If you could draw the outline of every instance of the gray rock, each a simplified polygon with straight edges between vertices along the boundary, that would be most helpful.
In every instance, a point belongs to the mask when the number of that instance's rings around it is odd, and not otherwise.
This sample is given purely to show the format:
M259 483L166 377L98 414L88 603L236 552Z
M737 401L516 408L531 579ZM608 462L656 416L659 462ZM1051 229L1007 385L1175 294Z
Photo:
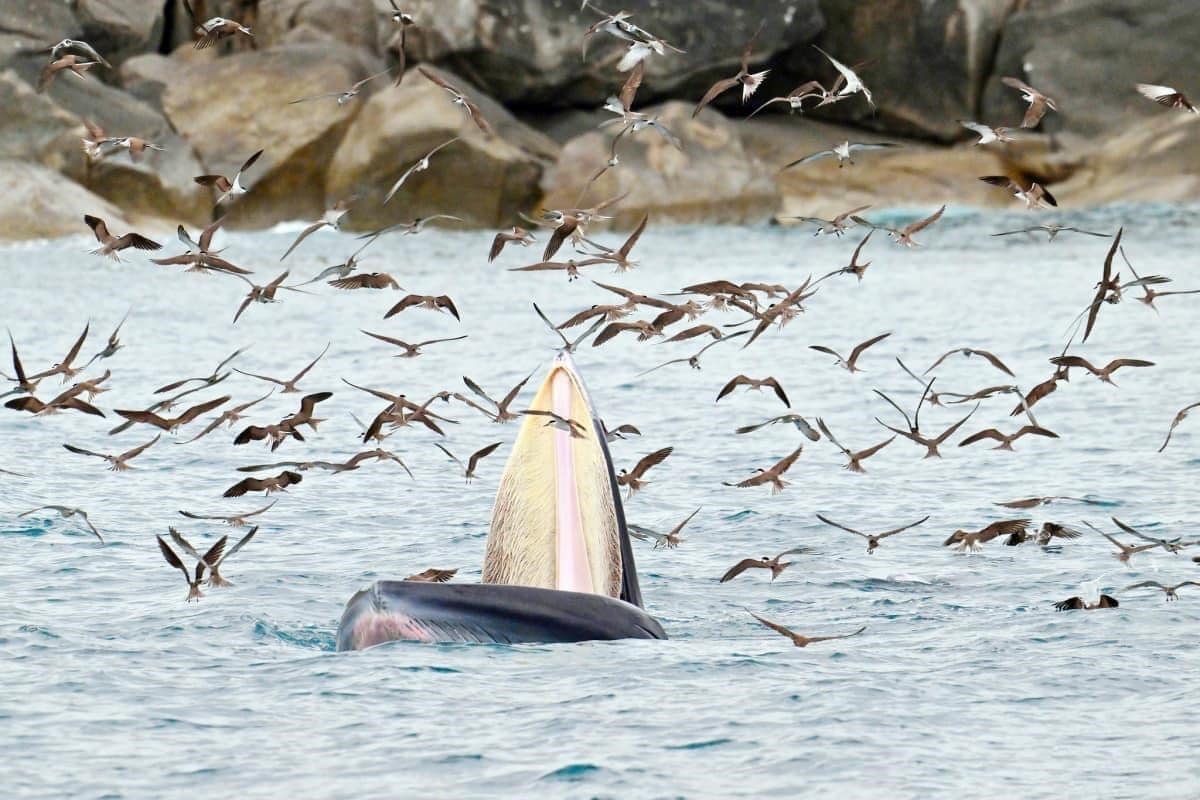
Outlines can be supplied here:
M25 160L47 165L53 168L63 168L68 160L68 153L73 149L78 150L81 130L78 118L63 109L48 96L40 95L11 68L0 73L0 107L6 110L0 125L0 158Z
M367 230L438 213L456 215L472 225L501 226L515 221L518 212L530 209L538 199L541 174L559 154L555 143L517 120L507 110L456 75L438 72L474 99L497 136L485 137L440 87L436 86L414 69L407 72L400 87L375 93L364 106L332 158L325 194L328 202L357 191L362 195L347 220L347 228ZM402 173L431 149L456 136L461 139L432 157L430 169L413 174L389 203L382 205L383 198Z
M379 41L378 25L380 14L370 3L363 0L324 0L318 3L307 0L274 0L260 5L255 33L260 47L272 47L281 44L330 40L349 46L377 52Z
M25 160L0 159L0 183L6 188L0 195L0 239L11 240L45 238L89 233L83 221L83 214L93 214L122 225L121 212L108 202L48 168Z
M1027 4L1008 21L996 58L992 77L984 97L984 114L989 123L1018 125L1024 110L1018 92L1000 83L1000 76L1019 77L1056 100L1060 108L1044 117L1042 130L1085 136L1118 128L1156 111L1153 102L1140 96L1133 87L1138 82L1174 85L1195 97L1194 75L1200 74L1200 49L1194 45L1200 33L1200 13L1194 4L1167 0L1141 0L1135 4L1123 0L1045 0Z
M30 2L26 0L0 0L0 68L18 62L25 64L37 64L39 70L48 58L48 47L64 38L80 38L84 29L68 4L61 2Z
M75 9L83 28L84 38L115 66L125 59L138 53L157 49L163 34L164 16L164 3L160 0L76 0Z
M416 0L406 5L418 22L408 33L406 53L420 61L433 61L463 76L502 102L523 105L565 106L598 105L624 81L614 67L626 45L608 34L598 34L590 41L586 59L582 58L582 35L589 25L601 18L593 9L580 10L578 0ZM632 21L687 52L650 58L640 100L644 102L671 95L699 97L714 79L735 73L744 45L765 21L756 46L755 63L765 61L773 54L816 37L824 23L817 0L749 0L736 4L715 0L664 3L656 0L627 0L621 3L598 2L607 11L627 10L633 13Z

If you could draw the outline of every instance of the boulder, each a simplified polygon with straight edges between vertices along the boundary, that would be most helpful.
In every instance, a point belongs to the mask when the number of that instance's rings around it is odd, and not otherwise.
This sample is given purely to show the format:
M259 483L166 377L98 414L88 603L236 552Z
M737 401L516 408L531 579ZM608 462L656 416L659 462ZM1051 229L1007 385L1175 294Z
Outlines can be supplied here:
M188 68L182 59L171 58L157 53L144 53L125 60L118 69L118 80L121 87L142 101L160 110L162 109L162 94L168 83L175 79L178 71Z
M619 125L588 131L567 142L555 167L545 176L543 206L547 208L569 208L599 202L620 195L627 195L612 210L615 227L632 227L647 211L657 221L732 223L758 222L768 219L778 210L780 196L770 167L746 147L739 124L708 108L692 119L690 103L673 101L645 112L658 118L681 142L681 151L656 131L648 129L623 135L617 146L618 163L593 183L582 201L579 195L589 179L608 164Z
M14 240L57 237L74 234L87 234L88 230L83 221L83 214L93 214L124 227L120 211L106 201L50 169L33 162L0 158L0 182L6 189L0 196L0 240Z
M164 3L160 0L75 0L75 10L83 29L83 38L115 66L130 56L158 48L164 30Z
M854 68L873 95L878 110L874 111L862 96L856 96L813 112L818 118L845 121L888 132L950 141L964 138L966 132L956 120L976 118L993 57L1007 18L1018 0L947 0L931 3L926 0L822 0L827 24L816 44L839 61ZM771 82L758 90L763 99L782 95L808 80L817 79L829 88L839 73L813 46L793 48L781 60Z
M445 71L436 72L474 100L497 135L487 138L444 91L414 69L407 72L400 86L375 93L364 105L334 154L324 192L328 203L357 191L361 197L346 220L348 228L367 230L438 213L455 215L472 225L495 227L513 223L518 212L530 209L538 199L540 176L559 154L555 143L517 120L499 104L462 79ZM432 157L429 169L413 174L389 203L381 204L389 189L407 168L435 147L455 137L460 139Z
M1193 44L1200 35L1200 17L1194 4L1167 0L1142 0L1134 4L1123 0L1044 0L1025 4L1007 23L983 102L984 115L988 123L1018 125L1025 108L1017 91L999 82L1002 76L1016 76L1058 101L1059 112L1049 112L1042 122L1042 130L1082 139L1103 131L1111 131L1156 113L1153 102L1136 93L1134 83L1180 84L1179 88L1195 97L1193 76L1200 73L1200 49Z
M6 110L0 122L0 158L25 160L45 164L53 168L60 168L65 165L70 151L79 149L79 119L63 109L48 96L39 94L11 68L0 72L0 107Z
M576 0L415 0L404 5L418 23L408 32L406 51L411 58L435 62L463 76L503 103L565 107L599 105L620 86L623 78L614 67L627 44L607 34L598 34L589 41L586 58L581 57L584 31L603 16L590 7L581 10ZM641 97L643 101L679 95L699 97L713 80L735 73L744 45L763 24L755 45L755 64L794 45L814 39L824 22L817 0L748 0L734 5L723 0L694 0L664 3L657 0L625 0L619 8L632 12L632 22L687 52L650 57Z
M259 6L254 32L260 48L305 42L330 41L377 52L379 44L379 21L381 14L372 4L363 0L324 0L318 3L307 0L272 0Z
M318 218L325 207L325 176L328 163L347 127L364 103L362 95L341 106L333 96L293 104L289 102L303 97L344 90L379 67L365 52L326 43L314 45L298 45L238 53L204 63L191 63L171 76L161 97L165 114L177 132L196 149L206 173L233 176L241 164L258 149L265 151L244 183L252 189L229 210L230 227L263 227L282 220Z
M38 69L49 59L48 47L64 38L80 38L84 30L69 3L57 2L30 2L26 0L0 0L0 68L10 65L17 61L38 64Z

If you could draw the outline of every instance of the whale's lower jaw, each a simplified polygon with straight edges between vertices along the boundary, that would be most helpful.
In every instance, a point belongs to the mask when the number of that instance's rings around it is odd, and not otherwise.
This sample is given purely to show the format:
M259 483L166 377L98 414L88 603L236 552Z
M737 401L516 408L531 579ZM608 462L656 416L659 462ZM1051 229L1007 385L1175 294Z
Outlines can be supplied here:
M501 584L435 584L405 581L380 581L351 597L339 625L336 644L339 651L363 649L389 641L500 643L564 643L599 640L668 638L659 623L638 607L620 600L597 594Z

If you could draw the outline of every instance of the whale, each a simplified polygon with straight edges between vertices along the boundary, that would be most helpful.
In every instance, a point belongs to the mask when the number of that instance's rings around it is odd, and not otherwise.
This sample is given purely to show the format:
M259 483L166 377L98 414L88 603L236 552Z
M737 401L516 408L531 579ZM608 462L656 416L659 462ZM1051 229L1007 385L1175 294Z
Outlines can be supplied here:
M562 643L627 639L667 639L663 626L645 610L619 488L607 442L609 437L569 351L556 354L522 421L499 483L491 517L480 583L429 583L407 580L380 580L354 594L346 605L337 629L338 651L360 650L393 641L488 643Z

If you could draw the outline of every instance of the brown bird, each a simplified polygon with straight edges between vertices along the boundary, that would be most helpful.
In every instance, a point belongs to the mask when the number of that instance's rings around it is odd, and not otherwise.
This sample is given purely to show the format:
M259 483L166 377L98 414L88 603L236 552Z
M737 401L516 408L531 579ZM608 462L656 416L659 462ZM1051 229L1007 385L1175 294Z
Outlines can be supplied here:
M1200 544L1200 540L1196 541L1183 541L1181 536L1170 540L1148 536L1135 528L1123 522L1114 516L1112 520L1121 530L1145 541L1150 542L1162 547L1169 552L1177 554L1189 547Z
M1118 548L1118 552L1112 554L1114 558L1124 564L1129 564L1133 555L1160 547L1160 542L1156 542L1140 545L1128 545L1117 540L1106 532L1101 531L1086 521L1083 523L1093 530L1099 533L1107 539Z
M1124 591L1140 588L1151 587L1161 589L1165 594L1165 598L1167 602L1178 600L1177 590L1184 586L1191 585L1200 586L1200 582L1188 580L1169 586L1153 580L1147 580L1125 587Z
M323 357L327 352L330 346L328 343L321 353L312 361L290 379L284 380L263 375L253 373L234 368L234 371L244 375L268 382L280 385L282 388L281 393L296 393L301 391L296 385Z
M626 423L606 430L606 441L611 442L618 439L624 440L630 436L642 436L641 432L636 426Z
M617 485L626 486L629 488L627 499L631 497L645 485L649 483L642 478L649 469L661 463L673 453L673 447L665 447L649 454L640 459L632 470L621 469L617 476Z
M328 227L333 230L340 231L342 221L352 208L358 198L357 194L337 200L331 208L326 209L321 219L307 226L297 237L281 257L280 261L284 260L292 252L311 234L324 227Z
M439 443L434 442L434 446L438 448L463 469L466 483L470 484L476 476L475 472L479 461L494 452L503 442L496 442L482 448L473 453L465 464L446 448Z
M1086 312L1087 318L1082 342L1086 342L1095 324L1101 305L1106 302L1112 303L1118 301L1121 289L1119 275L1113 273L1113 259L1120 246L1121 239L1123 235L1123 226L1116 234L1104 260L1103 269L1101 280L1096 287L1096 292Z
M272 424L264 426L250 425L237 434L234 440L234 445L242 445L254 441L269 441L272 453L289 437L304 442L304 438L296 428L282 424L276 425Z
M1030 182L1029 186L1025 187L1020 183L1004 175L979 177L980 181L1005 189L1011 193L1018 199L1024 201L1027 209L1033 209L1051 206L1057 207L1057 201L1045 187L1036 182Z
M942 355L928 368L922 374L927 374L943 363L945 359L952 355L960 354L969 358L972 356L980 356L997 369L1013 377L1014 373L996 356L993 353L968 347L962 347L948 351Z
M402 288L389 273L361 273L329 281L328 284L333 287L346 290L363 289L380 289L391 288L398 291Z
M639 373L634 377L640 377L669 365L679 363L686 363L692 368L697 370L701 369L700 361L700 357L709 349L724 341L748 334L748 331L742 331L730 334L727 334L708 343L692 356L684 358L673 359L646 370Z
M880 545L880 541L885 538L899 533L922 524L929 519L929 515L913 523L877 534L867 534L857 530L833 521L819 514L815 514L819 520L826 524L860 536L867 540L867 553L872 554Z
M817 418L817 423L820 430L830 442L836 446L850 461L843 468L849 471L860 474L865 473L865 469L861 466L861 461L865 460L890 444L894 440L895 436L866 449L856 452L851 451L840 443L832 434L821 418Z
M315 418L314 413L316 405L327 400L334 395L329 390L306 395L301 399L299 410L281 421L280 425L290 428L295 428L306 423L315 432L319 423L326 420Z
M637 525L628 524L628 529L631 536L644 540L652 539L655 541L654 548L664 547L668 549L674 549L685 540L681 535L682 530L701 509L698 508L665 534Z
M422 65L418 65L417 70L427 79L448 92L453 103L460 106L471 120L485 136L490 137L494 136L494 131L492 127L484 117L478 105L469 98L462 92L439 75Z
M151 411L114 409L114 412L132 423L148 424L168 432L173 432L204 414L222 405L230 400L232 396L226 395L196 405L189 408L176 417L163 417Z
M248 519L266 512L276 504L277 500L273 500L272 502L257 510L241 514L229 515L201 515L179 509L178 513L187 518L197 520L208 520L221 521L233 527L244 527L249 524L245 521Z
M422 341L414 344L407 343L405 341L360 329L365 334L398 347L402 348L404 352L396 354L395 357L400 357L411 358L419 356L421 348L432 344L461 340L469 337L465 335L454 337Z
M412 175L430 169L430 159L438 152L446 147L459 141L459 137L456 136L438 145L424 155L409 167L405 171L391 187L383 200L385 206Z
M73 344L64 358L50 369L36 374L26 379L18 358L16 348L10 333L10 342L12 346L13 361L19 384L27 391L31 393L41 379L58 374L62 375L64 383L72 377L82 371L83 367L75 368L73 364L79 353L90 331L90 321L83 331Z
M1060 500L1065 500L1089 504L1098 504L1098 501L1094 501L1083 498L1064 496L1044 496L1027 498L1011 501L995 503L995 505L1016 509L1028 509L1051 503Z
M489 263L497 258L508 243L513 243L526 247L536 242L536 238L526 229L515 225L511 232L498 232L493 239L488 258Z
M1047 429L1034 425L1025 425L1012 434L1005 434L994 428L985 429L967 437L959 443L960 448L987 439L991 439L1001 443L992 449L1013 451L1012 444L1018 439L1025 435L1035 435L1052 438L1059 438L1057 434Z
M110 233L104 220L90 215L84 215L84 221L91 229L101 247L91 250L91 254L107 256L115 261L120 261L119 252L130 247L142 250L160 250L162 245L138 233L130 232L116 238Z
M746 386L750 389L759 390L765 387L772 389L777 397L781 400L786 407L790 408L790 403L784 390L776 378L769 376L763 379L754 379L743 374L739 374L729 381L718 393L715 402L717 402L739 386Z
M58 512L62 518L67 519L75 516L79 516L87 527L97 538L104 545L104 541L101 535L91 522L87 512L83 509L58 505L46 505L18 514L18 517L22 518L44 510L52 510ZM8 473L16 475L17 473Z
M279 288L284 288L293 291L300 291L302 290L282 286L283 281L288 277L290 271L285 271L263 287L255 284L241 275L236 276L243 280L251 287L250 291L243 300L233 318L233 323L236 323L244 311L248 308L251 303L272 303L277 302L275 295Z
M198 600L203 594L200 588L209 560L215 561L219 559L225 545L227 537L223 537L206 552L203 557L197 561L194 579L180 558L161 537L155 535L161 552L168 564L182 572L188 584L189 589L186 601Z
M492 398L476 383L467 376L462 376L465 385L474 393L496 407L496 412L491 415L495 423L505 423L516 419L520 416L510 411L509 407L532 376L532 372L517 384L498 402Z
M1200 407L1200 401L1189 405L1177 412L1172 421L1165 439L1163 443L1158 450L1159 453L1163 452L1169 443L1173 433L1176 428L1188 415L1190 411Z
M236 483L224 492L223 497L240 497L250 492L262 491L266 494L279 491L284 491L290 486L300 483L304 477L299 473L286 470L277 475L261 479L251 477L245 478Z
M1073 610L1091 610L1107 608L1117 608L1119 604L1116 598L1106 594L1101 594L1098 601L1094 603L1088 603L1078 596L1073 596L1063 601L1055 603L1055 607L1057 611Z
M231 371L222 373L222 369L244 351L240 348L220 362L208 376L188 378L172 382L155 390L153 394L160 394L175 390L189 383L197 382L202 384L201 388L213 385L222 381L230 375Z
M814 284L833 276L841 274L854 274L860 283L865 273L871 262L859 263L858 259L863 248L875 230L871 230L867 234L859 243L854 250L849 264L845 266L826 274L813 283Z
M1047 546L1054 538L1069 539L1074 539L1082 537L1082 532L1073 528L1048 521L1043 523L1037 537L1037 543L1042 546Z
M630 234L623 244L616 250L608 252L599 257L602 262L611 262L617 266L617 272L624 272L636 266L638 262L632 261L629 257L631 251L642 235L648 223L648 214L644 214L639 223Z
M819 441L820 435L808 422L804 417L796 414L784 414L766 420L762 422L737 428L734 434L745 434L750 433L768 425L780 423L790 423L807 438L812 441Z
M1105 367L1098 368L1082 357L1069 355L1050 358L1051 363L1064 367L1077 367L1085 369L1103 382L1115 385L1111 378L1112 373L1122 367L1146 367L1155 366L1154 362L1138 359L1120 358L1110 361Z
M891 336L891 331L869 339L855 346L851 352L849 358L845 358L831 348L820 345L809 345L811 349L834 356L837 360L836 364L845 368L852 373L861 370L856 367L858 359L866 349Z
M898 245L912 247L920 245L912 237L912 236L936 223L944 213L946 206L942 205L936 212L925 218L913 222L908 225L898 229L887 228L889 235Z
M1009 77L1002 77L1002 82L1006 85L1016 89L1022 93L1022 99L1029 104L1021 124L1022 128L1035 128L1046 113L1047 109L1058 111L1055 101L1017 78Z
M768 469L758 469L755 475L736 483L722 482L727 486L734 486L740 488L746 488L771 483L773 495L782 492L789 482L782 480L782 476L795 462L799 457L802 451L802 446L798 446L795 450Z
M695 118L699 112L721 94L740 85L743 105L753 95L762 83L770 70L751 73L749 67L757 37L765 24L764 21L747 43L742 54L738 73L730 78L719 80L708 89L694 109L691 116Z
M184 6L196 26L194 33L198 38L194 45L194 49L206 49L224 38L240 35L253 39L253 32L236 21L220 17L213 17L204 21L197 19L188 0L184 0Z
M194 241L182 225L177 226L177 237L186 248L186 253L164 258L150 259L151 263L168 266L175 265L188 266L188 272L205 272L212 271L243 275L251 274L250 271L237 266L217 254L221 251L211 251L211 241L215 233L225 221L223 215L201 231L198 241Z
M57 58L53 58L43 69L39 77L37 88L38 93L44 92L54 80L61 71L65 70L84 80L86 71L100 63L99 61L90 60L74 54L67 54Z
M220 575L219 568L226 560L237 552L253 538L259 529L256 525L232 547L226 551L220 551L213 556L214 547L209 552L201 556L183 536L173 527L169 528L170 535L175 544L192 557L204 563L208 569L208 586L218 588L234 585ZM224 544L227 537L222 537L219 543Z
M906 413L895 402L878 390L874 390L903 415L909 430L901 430L888 425L877 418L874 419L885 428L927 448L924 458L941 457L939 446L945 443L979 409L977 404L968 414L951 425L935 438L931 438L922 434L919 428L919 412L921 403L919 402L914 418L911 422Z
M449 569L429 568L421 572L414 574L403 579L406 581L436 583L442 583L447 582L452 579L459 569Z
M992 523L978 531L957 530L943 542L943 546L957 545L957 549L961 552L969 551L974 552L982 549L982 544L990 541L1000 536L1008 536L1024 530L1033 524L1029 518L1021 518L1000 521Z
M193 180L198 184L213 188L219 193L215 205L220 206L225 200L245 194L250 190L241 183L242 175L250 169L262 155L264 151L260 149L249 157L236 172L232 181L224 175L217 174L196 176Z
M64 443L63 447L69 451L77 454L101 458L109 463L109 469L113 471L126 471L132 467L128 462L135 458L158 441L162 434L158 434L155 438L144 444L117 455L104 454L88 450Z
M1181 92L1171 87L1166 86L1139 83L1135 86L1139 93L1165 107L1189 111L1194 114L1199 113L1197 107Z
M768 620L753 613L749 612L756 620L765 626L790 639L796 647L805 647L812 643L849 638L865 632L866 626L862 626L857 630L849 634L807 637L797 633L780 624Z
M384 319L387 319L411 307L424 308L435 311L445 310L457 320L462 320L452 299L445 295L436 296L411 294L406 296L385 313Z
M779 218L783 221L795 221L813 224L817 226L813 236L828 235L841 236L851 227L857 224L861 218L857 216L862 212L871 208L869 204L856 207L840 213L830 219L808 216L792 216Z
M1154 304L1158 298L1169 296L1200 294L1200 289L1168 291L1156 291L1151 285L1168 281L1160 276L1148 276L1144 278L1139 275L1126 256L1122 246L1119 251L1125 263L1133 275L1135 280L1129 283L1140 286L1143 291L1143 295L1135 299L1158 313L1158 307Z
M744 558L724 573L719 582L723 583L731 580L749 569L761 568L770 570L772 582L788 567L795 563L782 561L783 556L809 552L809 548L801 546L780 553L772 558L764 556L760 559Z

